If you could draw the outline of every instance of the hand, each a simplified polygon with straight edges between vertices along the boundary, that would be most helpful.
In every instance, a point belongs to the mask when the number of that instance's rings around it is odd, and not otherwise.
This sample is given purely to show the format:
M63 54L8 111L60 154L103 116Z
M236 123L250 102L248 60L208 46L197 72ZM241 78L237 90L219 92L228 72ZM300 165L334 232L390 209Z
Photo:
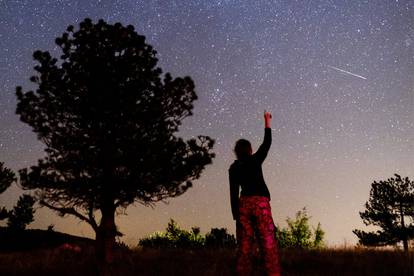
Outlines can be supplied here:
M272 116L270 112L267 112L265 109L264 114L265 124L265 128L270 128Z

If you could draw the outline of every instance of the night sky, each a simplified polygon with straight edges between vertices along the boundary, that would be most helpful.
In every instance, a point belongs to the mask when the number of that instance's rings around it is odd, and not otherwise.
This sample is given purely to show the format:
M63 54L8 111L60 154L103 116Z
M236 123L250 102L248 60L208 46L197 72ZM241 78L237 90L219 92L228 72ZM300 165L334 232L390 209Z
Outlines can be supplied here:
M395 173L414 179L414 1L327 1L231 1L127 1L10 1L0 0L0 161L15 171L34 164L44 155L42 145L28 126L20 121L15 112L16 107L15 86L22 85L25 91L34 88L28 78L34 74L32 54L37 49L48 50L56 57L60 55L54 41L71 24L77 26L87 16L95 22L101 18L111 23L132 24L158 52L159 66L176 77L190 75L195 82L198 99L195 103L194 116L185 119L178 135L187 138L201 134L216 138L216 157L188 192L168 204L158 203L154 209L140 205L131 206L116 219L124 241L132 245L145 235L165 228L171 216L183 227L200 226L204 234L212 227L227 227L233 234L235 229L230 210L228 168L235 158L232 150L237 139L245 138L251 141L255 151L260 144L264 135L263 110L273 113L272 129L273 143L263 167L265 179L272 197L271 204L275 223L285 227L286 216L293 217L297 211L306 205L313 226L321 222L329 246L356 244L353 228L365 228L358 214L367 200L372 181L390 178ZM56 230L78 235L95 236L89 226L69 217L62 218L42 207L38 210L32 228L45 228L52 223ZM12 208L22 190L15 186L0 196L0 204Z

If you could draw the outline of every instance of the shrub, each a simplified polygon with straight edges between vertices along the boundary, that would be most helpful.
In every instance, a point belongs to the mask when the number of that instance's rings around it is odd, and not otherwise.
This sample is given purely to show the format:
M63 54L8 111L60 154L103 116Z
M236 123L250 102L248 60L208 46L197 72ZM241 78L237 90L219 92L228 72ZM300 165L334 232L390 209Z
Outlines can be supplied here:
M209 247L216 248L232 248L236 246L236 241L234 236L228 233L226 228L212 228L210 232L205 235L200 234L200 227L192 227L190 231L180 228L176 221L170 219L165 232L156 232L147 237L140 239L138 245L145 248L188 248L192 249Z
M205 245L206 247L225 248L229 248L236 247L236 240L234 236L228 233L226 228L212 228L210 232L206 234L206 236L205 241L206 239Z
M313 249L320 248L324 246L324 236L325 232L322 230L320 222L318 223L317 228L312 232L309 222L310 218L307 213L306 208L304 208L296 213L295 219L287 218L288 228L282 228L276 227L275 234L281 248L300 248Z
M151 248L199 248L203 246L205 239L200 233L200 228L194 227L189 231L180 228L176 221L170 219L165 232L156 232L148 237L139 240L139 246Z

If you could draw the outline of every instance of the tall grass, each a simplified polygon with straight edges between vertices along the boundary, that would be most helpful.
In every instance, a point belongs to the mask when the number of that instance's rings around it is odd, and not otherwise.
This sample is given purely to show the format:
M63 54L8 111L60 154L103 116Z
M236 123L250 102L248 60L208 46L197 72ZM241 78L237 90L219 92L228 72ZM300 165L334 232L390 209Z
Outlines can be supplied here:
M360 249L326 249L322 250L284 250L280 252L283 276L302 275L351 275L355 276L364 275L410 276L414 275L414 252L405 253L401 251L374 250ZM132 250L118 250L115 255L115 261L112 268L113 275L206 275L234 275L236 258L234 249L200 249L196 250L174 249L147 249L137 248ZM81 253L72 252L58 249L45 249L22 252L0 253L0 275L57 275L61 276L68 275L96 275L96 266L94 260L94 254L92 249L84 248ZM255 275L264 275L260 258L254 260Z

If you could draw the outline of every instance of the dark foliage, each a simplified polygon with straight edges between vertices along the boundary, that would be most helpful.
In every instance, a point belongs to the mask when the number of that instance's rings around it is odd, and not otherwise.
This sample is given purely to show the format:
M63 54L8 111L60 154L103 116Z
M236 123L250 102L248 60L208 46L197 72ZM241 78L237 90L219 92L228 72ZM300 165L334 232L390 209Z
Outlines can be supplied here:
M1 207L0 210L0 220L4 220L4 219L8 218L9 214L9 212L5 207Z
M7 226L12 230L21 230L25 229L27 225L33 222L35 210L34 211L33 207L35 200L32 196L25 194L20 196L16 206L14 206L13 210L9 211L4 207L0 207L0 220L8 219ZM0 193L3 193L16 179L14 172L8 168L4 167L4 163L0 162Z
M111 198L117 206L125 206L135 201L145 204L180 195L191 186L190 180L199 177L205 165L210 163L213 156L209 151L214 143L209 137L199 136L200 146L194 138L186 142L174 136L183 119L192 114L193 102L196 98L193 81L189 77L173 79L168 73L161 79L161 69L156 67L155 50L145 42L145 37L138 35L131 25L125 27L120 24L110 25L101 20L96 25L86 18L75 33L72 26L55 42L62 48L61 64L47 52L36 51L33 58L41 64L34 67L38 74L30 79L39 86L37 90L23 93L21 87L17 88L18 105L17 112L22 120L30 125L47 147L47 157L39 161L39 165L21 171L24 188L42 188L44 200L53 203L63 202L67 205L100 208L106 198L106 189L110 190Z
M3 162L0 162L0 194L2 193L10 187L10 186L16 179L14 172L6 167L5 167Z
M183 229L171 218L166 228L165 232L156 232L148 237L140 239L138 245L144 248L189 248L194 249L203 247L205 238L200 234L200 229L194 226L190 231Z
M31 195L23 194L19 199L16 205L8 214L8 221L7 226L12 230L24 230L28 224L34 221L34 212L33 205L35 204L35 200Z
M10 186L16 179L15 175L13 171L5 167L3 162L0 162L0 194L7 190ZM1 208L0 206L0 220L4 220L4 219L8 218L9 213L6 208L2 206Z
M235 248L236 246L236 241L235 237L231 234L228 233L226 228L212 228L209 233L206 234L205 241L205 246L207 247L220 248Z
M289 248L312 249L319 249L324 247L324 237L325 233L322 229L320 223L318 223L317 227L312 230L309 224L310 218L305 207L303 209L297 212L294 219L288 218L286 219L287 227L276 227L275 235L278 242L280 248Z
M190 249L213 248L236 248L235 236L227 233L227 228L212 228L210 232L205 235L200 234L200 227L193 227L190 231L183 229L172 219L170 219L165 232L156 232L148 237L140 239L138 245L143 248L173 248Z
M193 101L197 99L194 83L190 77L174 78L168 73L162 76L162 71L157 66L156 51L145 41L145 37L137 34L132 25L124 26L119 23L111 25L102 20L95 23L86 18L76 31L72 25L55 41L63 52L59 61L46 51L35 51L33 57L39 63L35 67L37 74L30 79L38 88L34 91L23 92L21 87L17 87L16 92L18 103L16 112L22 121L31 126L38 137L46 146L46 157L40 160L37 165L20 171L22 186L27 189L38 189L41 203L63 215L69 214L89 223L97 234L97 240L114 240L116 229L114 219L117 208L125 208L136 201L145 205L183 194L201 174L205 166L211 162L214 155L211 150L215 141L206 135L185 141L175 135L183 119L192 115ZM102 213L100 224L95 221L96 209Z
M390 178L384 181L374 181L371 186L370 196L365 205L366 210L359 213L365 225L374 225L381 229L373 233L355 229L353 232L358 236L360 244L370 246L376 246L393 245L399 242L403 242L404 251L408 251L408 241L414 239L414 181L410 181L408 177L404 178L395 173L395 178Z

